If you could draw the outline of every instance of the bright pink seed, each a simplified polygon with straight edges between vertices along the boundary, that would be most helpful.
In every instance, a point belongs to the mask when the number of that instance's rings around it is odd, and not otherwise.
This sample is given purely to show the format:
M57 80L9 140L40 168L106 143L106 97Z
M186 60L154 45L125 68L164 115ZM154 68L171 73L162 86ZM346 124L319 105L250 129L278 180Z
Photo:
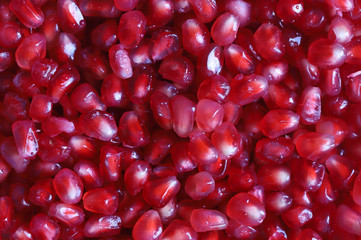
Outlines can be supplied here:
M153 61L157 61L161 60L170 55L179 51L180 45L180 38L178 34L178 33L171 29L165 28L161 28L159 29L153 33L152 38L153 42L152 55L151 54Z
M330 40L326 39L319 39L310 44L308 54L308 58L310 62L311 63L321 68L328 69L336 68L341 66L344 62L346 58L346 51L344 47L340 44L338 43L334 43Z
M117 37L117 22L114 20L109 20L100 24L92 30L91 35L91 40L94 45L102 49L108 49L113 45L116 43Z
M39 150L38 155L40 159L46 162L55 163L62 162L66 160L70 156L71 152L71 148L67 141L63 138L59 136L57 137L49 137L47 134L44 133L40 134L38 142L39 146Z
M283 190L289 186L291 182L291 173L290 169L282 165L266 164L259 169L257 173L257 177L258 183L262 185L266 191L276 191Z
M119 78L117 77L113 74L108 74L104 79L102 83L101 90L100 89L101 93L102 102L108 107L125 107L128 102L128 100L125 94L125 90L123 81Z
M320 88L316 87L309 86L304 89L304 90L298 103L297 110L298 115L299 113L301 123L306 124L304 125L309 125L317 123L320 119L321 115L321 92Z
M51 137L54 137L64 132L68 133L72 133L75 129L74 123L65 118L61 117L56 117L50 116L50 117L43 121L42 120L41 128L45 134L46 134Z
M137 5L139 1L140 0L114 0L114 3L117 8L122 11L129 11L135 8Z
M151 168L149 164L147 162L143 161L135 161L127 168L124 174L124 183L126 188L129 193L133 196L137 195L143 188L144 184L148 181L151 174Z
M189 156L192 160L200 165L211 164L216 162L218 158L218 152L210 140L206 135L205 133L199 131L199 130L195 130L190 136L190 142L188 148L188 154Z
M194 200L199 200L207 196L212 192L214 191L215 187L215 182L212 176L207 172L203 171L204 172L199 172L189 177L188 178L185 183L185 190L188 195Z
M295 159L292 166L291 167L291 172L293 180L302 187L303 187L304 190L313 192L318 190L321 186L324 178L325 172L325 166L315 161L311 161L304 159Z
M69 204L74 204L78 203L81 199L83 194L83 184L80 178L76 173L71 170L67 168L64 168L61 170L55 175L53 183L55 191L62 202Z
M326 155L333 149L335 148L335 140L333 136L328 134L315 132L309 132L311 133L304 134L297 138L295 142L296 148L300 156L306 158L310 160L315 161Z
M88 211L105 215L111 215L115 213L118 207L118 203L119 199L118 200L117 194L113 189L109 188L96 188L85 192L83 198L82 197L84 209Z
M269 211L274 212L277 214L279 214L285 211L291 207L293 202L293 201L291 196L283 192L271 192L267 194L266 195L266 200L265 198L266 204L266 210Z
M216 230L222 230L226 229L228 225L228 221L226 216L222 213L216 210L206 209L194 209L192 213L190 218L190 222L192 226L196 232L206 232Z
M178 95L171 99L171 105L173 120L173 129L176 134L180 137L184 138L189 136L193 130L193 127L195 118L196 104L185 96L181 95Z
M189 86L193 81L194 75L194 67L192 63L188 58L178 55L171 55L164 59L161 64L159 70L159 72L165 80L166 79L172 81L177 88L185 88Z
M45 214L43 213L38 213L38 214L32 217L29 226L30 231L32 235L35 239L58 239L59 237L60 231L61 229L57 222Z
M109 50L109 59L110 65L113 71L116 76L122 79L126 79L131 77L133 74L133 68L132 68L130 59L127 51L123 49L122 45L118 44L117 45L113 45Z
M221 104L223 104L228 98L228 96L230 92L230 85L226 78L220 75L215 75L209 78L208 78L202 82L198 88L197 92L197 96L198 100L207 99L209 99L217 102Z
M50 207L48 212L49 216L50 216L56 219L69 226L77 226L83 223L85 216L83 209L79 207L74 205L57 202L58 203L53 203Z
M106 109L105 105L102 102L98 93L91 85L87 83L85 83L78 85L72 92L71 96L71 100L74 107L81 113L87 113L88 111L96 109L96 110L105 111Z
M100 162L99 160L100 169L105 179L109 180L110 181L119 181L121 177L121 163L123 155L123 150L122 148L110 145L105 145L101 148L100 153Z
M149 210L142 215L135 224L132 231L132 237L136 240L154 240L159 239L159 238L163 231L163 228L162 223L160 217L157 211L153 210Z
M23 37L20 26L16 23L11 21L7 22L0 23L0 46L8 48L14 48L18 46Z
M234 125L230 122L224 122L219 126L215 129L211 137L211 140L213 144L218 151L219 155L220 158L224 160L226 159L230 159L236 155L240 149L239 142L240 144L240 137L238 132Z
M214 22L212 26L211 33L212 38L218 46L225 46L231 44L236 38L237 32L239 27L239 23L238 18L234 15L228 12L226 12L219 16Z
M57 46L50 52L50 55L60 64L65 64L69 62L73 62L74 61L76 52L80 49L80 41L73 35L69 33L61 32L58 38L56 38L56 43L53 45Z
M58 69L58 65L54 60L45 58L40 58L36 60L35 60L31 67L31 76L34 81L36 84L41 86L48 87L49 85L50 80L54 74L55 74Z
M247 50L242 47L238 45L233 44L229 44L231 45L225 47L224 50L225 64L230 71L237 73L250 74L254 72L255 68L254 61L251 54Z
M101 175L100 171L97 165L91 161L87 160L80 159L74 166L73 169L81 179L86 189L92 189L101 187L103 184L103 179Z
M139 45L145 34L147 21L143 13L137 10L133 10L135 11L130 11L125 13L121 16L118 29L118 33L117 35L121 45L126 49L129 49L134 48Z
M195 19L189 19L185 21L182 25L183 46L185 50L197 56L209 45L210 41L210 36L209 31L199 20L194 18Z
M346 93L349 99L354 102L361 102L361 72L359 71L357 71L347 76L346 83L345 81L346 89Z
M57 11L59 22L60 25L63 31L72 33L76 33L85 28L86 23L83 16L81 11L78 6L76 1L72 0L59 0L57 3Z
M344 12L348 12L352 10L354 7L354 0L327 0L326 2L332 6L337 10Z
M79 121L80 128L84 134L88 135L87 136L95 138L104 141L109 141L116 136L117 132L117 127L114 119L113 116L106 112L101 111L97 110L92 110L87 113L80 116Z
M197 17L201 22L206 23L213 21L216 17L218 8L217 3L215 0L189 0L190 3Z
M227 0L225 4L225 10L237 17L238 21L239 27L243 27L249 24L251 19L251 10L252 6L251 3L247 2L243 0Z
M343 45L351 41L354 35L354 27L351 21L347 20L346 18L336 17L332 19L328 33L328 39L333 40L338 43L343 44Z
M203 99L198 102L196 110L196 115L195 117L197 125L199 129L205 132L211 132L222 123L224 112L224 111L222 107L219 103L207 99Z
M20 156L24 158L31 159L33 159L36 155L39 150L39 146L38 144L35 126L34 122L30 120L21 120L23 121L18 121L14 122L12 126L12 130L15 142Z
M309 208L301 206L296 206L282 213L282 218L286 225L292 229L298 229L302 227L305 224L312 219L313 215L312 211Z
M56 194L53 185L53 180L50 178L44 178L46 179L41 179L36 181L31 187L29 190L28 195L28 200L33 204L37 206L49 206L56 201Z
M239 193L231 198L228 203L226 210L228 216L240 224L243 224L249 226L257 226L261 224L264 220L266 215L264 205L254 196L250 194L246 193Z
M289 110L284 110L281 109L277 110L272 110L267 113L263 118L260 123L260 127L263 134L271 138L276 138L283 135L290 133L296 130L299 124L299 119L300 119L299 115Z
M174 4L172 0L150 0L148 4L148 13L147 17L149 24L149 25L153 26L153 25L157 26L161 26L165 25L172 20L174 13Z
M88 219L84 226L84 235L89 238L94 238L107 237L116 235L120 233L122 223L122 219L117 215L110 215L104 216L100 215L94 215Z
M144 185L143 192L143 196L144 200L152 206L158 208L163 207L179 192L180 188L180 183L175 176L170 176L172 177L166 177L149 181Z
M178 238L183 239L190 240L194 240L198 239L198 237L197 233L187 221L180 220L178 219L174 219L168 226L161 235L160 240L170 240Z
M279 17L285 22L290 23L288 22L293 22L299 18L302 14L304 10L304 5L303 0L279 0L276 7L276 12Z
M295 148L295 145L293 144L291 139L286 138L282 137L277 137L279 138L271 139L265 138L258 141L255 148L255 153L257 158L263 161L273 163L279 163L279 164L287 162L291 157L294 152Z

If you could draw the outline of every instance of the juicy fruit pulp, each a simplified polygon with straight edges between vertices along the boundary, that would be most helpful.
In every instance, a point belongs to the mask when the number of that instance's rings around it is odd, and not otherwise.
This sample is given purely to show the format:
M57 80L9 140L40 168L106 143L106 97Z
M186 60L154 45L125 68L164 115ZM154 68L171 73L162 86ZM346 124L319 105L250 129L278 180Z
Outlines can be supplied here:
M87 0L0 0L0 239L29 240L131 239L138 240L196 240L267 239L278 240L337 239L358 240L361 236L361 38L361 0Z

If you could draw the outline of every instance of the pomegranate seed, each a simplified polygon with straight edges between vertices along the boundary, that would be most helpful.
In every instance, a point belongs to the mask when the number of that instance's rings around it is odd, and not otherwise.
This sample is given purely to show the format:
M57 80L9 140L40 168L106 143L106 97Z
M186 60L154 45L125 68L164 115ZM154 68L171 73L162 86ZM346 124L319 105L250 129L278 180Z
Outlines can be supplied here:
M278 109L280 110L272 110L267 113L263 118L260 123L260 127L263 134L271 138L276 138L283 135L290 133L297 129L299 123L299 119L300 119L299 115L289 110L284 110Z
M226 232L227 236L232 238L239 239L252 239L256 234L256 229L252 227L241 224L239 224L235 221L232 219L230 219L229 222Z
M226 216L222 213L216 210L200 209L194 209L192 213L190 218L190 222L192 226L196 232L204 232L216 230L221 230L226 229L228 225L228 221Z
M180 183L176 178L175 176L169 176L171 177L167 177L153 180L147 182L144 186L143 192L143 196L144 200L152 206L155 207L159 208L163 207L177 194L180 189Z
M95 215L91 217L90 217L86 223L85 222L84 231L84 235L89 238L97 238L111 236L116 235L120 233L122 221L121 218L117 215L99 216Z
M37 28L41 26L43 24L44 20L44 14L39 6L33 1L29 0L11 0L9 7L14 14L22 24L28 28Z
M314 161L324 156L329 152L335 147L335 141L333 136L332 135L314 132L310 132L310 133L305 134L297 138L295 143L296 147L297 150L300 156Z
M72 103L75 108L81 113L86 113L89 111L96 109L96 110L105 111L106 107L105 106L101 101L99 94L96 91L90 84L85 83L79 85L72 91L71 98Z
M254 35L254 40L255 46L260 55L264 58L268 60L275 60L279 59L284 55L285 49L283 43L281 34L282 34L280 29L276 26L271 23L263 23L257 30Z
M4 182L11 170L11 167L6 163L2 157L0 157L0 183L3 182Z
M74 123L70 121L65 118L59 117L60 118L51 116L42 122L41 127L45 134L46 134L51 137L54 137L62 133L63 132L70 133L74 131L75 129Z
M180 137L187 137L192 133L195 117L196 104L191 100L186 97L181 95L178 95L171 99L171 106L173 121L173 129L176 134Z
M135 8L137 5L139 1L140 0L114 0L114 3L117 8L122 11L129 11Z
M135 196L143 189L144 185L148 180L151 174L151 169L149 164L143 161L136 161L131 164L126 170L124 176L124 180L125 186L128 192L133 196Z
M50 207L48 214L56 219L69 226L77 226L81 224L84 220L85 215L82 209L79 207L72 205L59 202L55 203L53 203Z
M153 82L155 77L154 72L155 71L151 68L144 67L144 68L139 69L138 68L136 73L134 73L133 77L127 81L126 88L126 93L129 98L130 101L135 104L142 104L149 100L153 89Z
M134 48L129 51L129 56L132 62L132 65L135 67L140 67L146 65L151 65L149 64L155 63L154 62L151 55L152 53L153 46L153 42L149 39L148 38L144 38L142 42L137 46L139 47Z
M74 165L73 169L81 179L86 189L92 189L97 188L103 185L103 179L100 173L100 171L96 164L88 160L80 160Z
M235 82L233 88L231 88L230 95L230 100L239 105L243 106L248 104L259 99L261 97L266 93L268 87L268 83L266 79L262 76L260 75L253 74L247 76L243 78L242 77L241 75L236 75L234 79L231 80Z
M84 133L90 137L91 137L104 141L108 141L115 137L117 133L117 129L115 121L113 117L108 113L102 111L96 110L92 110L84 114L82 114L79 119L79 123L81 131Z
M199 200L207 196L212 192L214 191L215 187L215 182L212 176L207 172L198 172L198 173L189 177L186 181L185 186L185 190L188 195L193 199L195 200Z
M295 159L293 163L291 171L293 180L297 183L307 191L314 191L318 190L321 186L325 173L325 167L319 163L315 161L315 162L304 159Z
M45 58L42 58L35 60L31 67L31 76L32 78L36 84L41 86L48 87L51 78L56 72L58 68L58 65L54 60Z
M185 57L177 55L171 55L164 59L161 64L159 70L159 72L165 80L166 79L172 81L177 88L186 88L192 83L194 75L194 69L193 65L191 61Z
M313 8L306 8L300 18L296 21L295 25L307 35L311 35L318 32L325 27L326 23L326 16L325 12L321 9L316 7L311 7Z
M83 194L83 184L80 178L76 173L69 169L65 168L61 170L55 175L53 183L55 191L58 196L62 202L69 204L74 204L78 203L81 199Z
M195 130L190 136L190 142L188 148L188 154L189 156L192 160L200 165L211 164L216 162L218 158L218 152L216 148L214 146L211 141L205 134L205 133L199 131L199 130Z
M34 216L31 219L29 226L30 232L34 238L35 239L58 239L59 237L60 231L60 227L55 220L54 220L43 213L39 213Z
M148 10L148 14L147 18L148 18L149 25L161 26L165 25L172 20L174 13L174 5L173 1L169 0L151 0L149 1Z
M205 132L211 132L218 127L221 123L223 118L224 112L222 107L220 104L208 99L203 99L198 102L196 111L196 115L195 117L197 125L199 129Z
M55 49L51 52L53 56L52 56L57 62L61 64L65 64L69 62L73 62L75 60L75 56L76 52L80 49L80 43L78 39L73 35L68 33L62 32L56 40L56 43L54 44L57 48Z
M258 183L262 185L265 189L266 190L272 191L276 191L283 190L289 186L291 181L291 171L287 167L280 165L266 164L261 167L258 171L257 176Z
M118 200L116 192L109 188L97 188L88 191L84 193L83 200L83 205L85 210L105 215L110 215L114 214L118 207Z
M212 76L219 74L222 70L223 67L224 57L221 47L213 43L207 46L202 52L198 59L197 66L198 73L205 79Z
M102 49L108 49L113 45L116 43L117 37L117 23L113 20L109 20L100 24L95 28L92 30L91 35L91 40L94 45Z
M279 17L285 22L293 22L299 18L302 14L304 10L303 1L304 0L280 0L282 1L278 1L276 8L276 12L278 16Z
M46 179L38 180L30 189L28 195L29 201L33 204L39 206L51 206L49 205L56 201L56 194L53 185L53 181L50 177Z
M139 11L135 10L136 11L130 11L122 15L120 19L118 30L118 37L121 45L126 49L134 48L134 47L138 46L142 39L143 39L146 29L146 25L147 21L143 13Z
M351 11L354 7L354 1L352 0L329 0L325 2L327 2L337 10L345 12Z
M238 21L239 27L243 27L249 24L251 19L251 10L252 6L251 3L241 0L227 0L225 3L225 10L237 17Z
M152 36L153 43L152 54L152 58L154 61L158 61L163 59L168 56L179 51L180 44L180 40L179 36L176 32L171 29L158 29L160 30L154 32Z
M29 164L29 159L24 158L19 155L18 149L14 140L14 138L10 137L5 139L4 139L1 144L0 149L1 154L4 159L15 171L15 172L20 173L24 172Z
M349 42L350 42L354 35L354 27L352 23L348 20L344 18L338 17L336 17L332 19L328 33L328 39L332 40L343 45Z
M200 100L205 99L209 99L217 102L221 104L225 102L227 99L230 91L230 87L229 83L223 76L219 75L215 75L211 77L202 82L198 89L197 94L197 98Z
M239 45L232 44L230 45L225 47L224 50L225 63L228 69L236 73L250 74L254 72L255 68L254 63L254 61L252 57L248 51Z
M346 93L349 99L354 102L361 102L361 95L359 91L360 91L361 85L361 77L360 72L356 72L349 75L346 80Z
M76 57L76 62L78 66L84 70L85 70L89 71L89 75L93 76L95 78L100 80L105 78L104 77L108 74L108 64L107 60L105 56L101 51L91 48L84 48L86 49L81 49L77 52Z
M31 234L28 226L24 224L24 225L19 226L16 230L14 230L13 234L10 236L14 239L18 239L31 240L33 239L32 234Z
M218 46L225 46L231 44L236 38L237 32L239 27L239 23L237 18L236 16L231 14L231 13L226 12L218 17L215 21L212 26L211 33L212 38Z
M115 75L120 78L125 79L130 78L133 74L133 70L132 68L130 59L127 52L123 49L122 45L118 44L117 45L113 45L109 50L109 59L110 65Z
M38 145L36 133L35 126L33 122L29 120L21 120L23 121L18 121L14 122L12 126L12 130L15 142L19 153L21 157L30 159L35 158L36 155L39 149L39 145Z
M163 231L162 223L159 215L157 211L153 210L148 210L150 211L145 212L138 220L134 226L133 230L132 231L132 237L136 240L144 240L148 239L151 240L155 239L159 239L159 238Z
M46 54L46 41L45 37L41 34L37 33L33 33L25 38L20 42L20 44L16 50L15 55L16 61L19 67L29 70L34 62L37 58L44 58Z
M123 107L127 105L128 101L127 96L126 98L124 86L121 80L113 74L108 74L104 79L101 88L101 94L102 102L108 107Z
M193 54L197 56L203 52L209 44L210 42L210 34L207 28L197 19L187 19L182 25L183 45L184 49Z
M355 203L361 206L361 196L360 198L361 190L360 192L361 188L361 184L360 186L361 180L361 175L359 174L355 180L354 183L352 193L353 191L353 199Z
M286 193L282 192L271 192L268 194L266 194L266 200L265 198L266 206L266 210L274 212L278 214L280 214L285 211L289 209L292 205L293 201L292 197Z
M177 238L182 239L193 240L198 239L197 233L187 221L180 220L178 219L174 219L168 226L164 231L160 237L160 240L169 240Z
M229 177L227 182L231 190L238 193L240 192L247 191L252 189L256 183L257 177L255 171L249 168L237 168L233 167L229 169L228 173Z
M46 161L44 162L56 163L65 161L70 155L71 151L71 148L67 142L66 140L61 137L56 137L52 138L47 135L43 133L39 136L38 144L39 146L39 150L38 154L41 160Z
M278 137L280 138L272 139L264 138L257 142L255 150L256 157L261 160L267 162L273 163L277 163L281 164L287 162L290 158L294 152L295 148L295 147L291 140L287 138L282 137Z
M334 68L341 66L344 62L346 58L346 51L344 47L340 44L336 43L334 43L330 40L326 39L320 39L310 44L308 58L310 62L311 63L321 68L331 69Z
M242 224L248 226L257 226L261 224L264 220L266 214L264 205L254 196L250 194L246 193L239 193L231 198L228 202L226 211L228 216L232 219L236 221L237 223Z
M119 135L122 141L124 146L131 147L140 147L145 146L150 142L150 138L149 133L145 125L144 124L143 120L137 113L133 111L129 111L129 112L124 113L121 118L119 124Z
M76 33L85 28L86 23L83 16L81 11L78 6L76 1L72 0L61 0L57 2L57 13L59 17L59 23L63 31L67 32Z
M306 207L300 206L296 206L282 213L282 218L284 222L285 222L287 226L293 229L297 229L301 227L306 223L312 219L313 215L312 211Z
M84 16L92 17L96 17L113 18L120 16L121 12L115 7L114 2L115 1L109 0L108 0L100 2L96 0L80 0L79 3L79 7L81 11Z
M0 46L8 48L16 48L20 43L23 37L20 26L16 23L11 21L7 22L5 22L0 24Z
M6 196L2 196L4 197L0 197L0 208L2 209L2 213L0 215L0 230L3 232L7 232L10 230L14 216L14 205L10 197Z

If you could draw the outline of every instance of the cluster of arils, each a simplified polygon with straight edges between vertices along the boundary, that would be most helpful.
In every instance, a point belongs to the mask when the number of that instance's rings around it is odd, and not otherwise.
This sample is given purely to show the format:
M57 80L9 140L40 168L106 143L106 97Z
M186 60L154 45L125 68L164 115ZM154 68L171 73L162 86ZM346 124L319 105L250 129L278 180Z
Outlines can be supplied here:
M358 240L361 235L361 77L361 0L22 0L0 0L0 239L25 240L76 240L88 238L150 240L284 239L305 240L313 239Z

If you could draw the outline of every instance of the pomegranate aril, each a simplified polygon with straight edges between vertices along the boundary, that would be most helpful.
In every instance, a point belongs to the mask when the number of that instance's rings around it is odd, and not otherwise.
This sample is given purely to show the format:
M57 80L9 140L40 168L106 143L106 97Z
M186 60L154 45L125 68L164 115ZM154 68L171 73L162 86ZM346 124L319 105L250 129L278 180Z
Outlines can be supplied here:
M2 211L0 215L0 231L3 232L9 232L10 228L12 227L14 215L14 206L13 202L11 198L7 196L3 196L1 197L0 198L0 207Z
M196 232L206 232L216 230L222 230L226 229L228 225L228 221L226 216L222 213L216 210L202 209L194 209L192 213L190 218L190 222L193 228Z
M254 196L250 194L246 193L239 193L231 198L228 203L226 210L228 216L239 224L243 224L247 226L258 226L264 221L266 214L264 205Z
M11 21L7 22L4 22L0 24L0 46L7 48L14 48L18 46L23 37L20 26L16 23Z
M301 123L306 124L304 125L309 125L317 123L320 119L321 115L321 92L320 88L308 86L304 90L300 99L298 103L297 109L297 113L300 115L301 119L300 118Z
M55 48L50 53L51 56L60 64L65 64L69 62L73 62L75 59L75 55L78 50L79 50L81 45L79 40L73 35L69 33L62 32L56 39L56 41L53 47L51 48Z
M305 134L297 138L295 143L296 147L297 150L300 156L314 161L317 160L326 155L333 149L335 148L335 141L333 136L328 134L321 133L315 132L311 132L306 134Z
M345 231L356 235L361 237L361 231L359 227L359 223L361 220L361 214L357 211L344 204L340 204L342 205L339 205L335 214L335 225Z
M58 196L62 202L69 204L74 204L78 203L81 199L83 194L83 184L80 178L76 173L69 169L65 168L61 170L55 175L53 183L55 191Z
M31 234L29 229L28 224L25 224L18 227L13 231L12 236L11 234L12 239L18 239L29 240L33 240L32 234Z
M13 60L13 56L11 52L0 48L0 72L3 72L12 64Z
M326 69L331 69L339 67L343 64L346 58L346 51L344 47L340 44L338 43L334 43L330 40L326 39L319 39L310 44L308 52L308 58L310 62L311 63L321 68Z
M139 1L140 0L114 0L114 3L117 8L122 11L129 11L135 8L137 5Z
M283 190L289 186L291 182L291 173L290 169L282 165L265 164L258 170L257 177L258 183L262 185L266 191L276 191Z
M197 163L192 160L189 156L188 153L188 149L189 143L185 142L178 142L173 145L170 152L172 160L176 169L176 171L180 173L187 172L191 171L197 167Z
M131 60L133 66L136 67L140 67L145 65L149 65L153 63L154 63L152 56L153 42L148 38L144 38L142 42L140 43L138 47L129 50L129 57Z
M281 58L284 54L285 50L281 34L282 34L280 29L276 26L271 23L263 23L257 30L254 35L254 40L255 46L260 55L267 60L276 60Z
M119 234L121 230L122 222L121 218L117 215L112 215L104 216L100 215L95 215L91 217L90 217L84 226L84 235L89 238L96 238L112 236Z
M174 5L173 1L169 0L150 0L148 4L148 13L147 18L150 26L161 26L165 25L172 20L174 13Z
M228 226L226 230L226 233L228 237L236 239L253 239L256 234L257 230L254 228L246 225L240 224L235 221L232 219L230 219L229 222Z
M118 199L116 191L110 187L106 188L98 188L90 190L84 193L83 199L82 197L84 209L88 211L105 215L111 215L115 213L118 207L118 203L119 199Z
M257 181L257 177L255 171L252 169L247 167L243 168L230 167L228 173L229 176L227 182L229 187L232 191L237 193L247 191L252 189L255 185Z
M57 2L57 13L59 17L59 23L63 31L72 33L76 33L85 28L86 23L83 16L81 11L78 6L76 1L72 0L61 0Z
M222 48L214 43L207 45L207 47L203 50L201 54L198 58L197 65L197 70L201 77L205 79L218 74L222 71L224 61L224 57L223 53Z
M116 136L117 132L117 127L114 119L113 116L106 112L105 112L98 110L92 110L84 114L82 114L79 119L80 130L81 129L83 133L91 137L104 141L109 141Z
M283 135L290 133L294 131L298 128L300 116L297 114L289 110L284 110L278 109L280 110L272 110L267 113L263 118L260 123L260 128L263 134L271 138L276 138Z
M91 35L91 40L94 45L99 48L104 49L108 49L113 45L116 43L117 37L117 24L115 20L109 20L100 24L92 30Z
M238 21L239 27L243 27L249 24L251 19L251 12L252 4L243 0L227 0L225 3L225 10L237 17Z
M198 102L196 110L196 115L195 117L197 125L199 129L205 132L211 132L218 127L221 123L223 119L224 112L222 107L220 104L208 99L203 99Z
M48 214L52 217L56 219L69 226L76 226L80 225L84 221L85 215L83 211L80 207L74 205L57 202L58 203L54 203L50 206Z
M215 21L212 26L211 33L212 38L218 46L225 46L231 44L236 38L237 32L239 27L239 23L238 18L234 15L228 12L226 12L219 16Z
M172 132L163 130L155 130L152 136L150 144L144 149L144 160L151 164L152 165L156 165L163 161L168 154L172 146L176 141L177 140L175 136Z
M176 87L181 89L184 88L188 87L192 82L194 77L194 67L192 63L188 58L178 55L171 55L164 59L161 64L159 70L159 72L165 80L166 79L172 81Z
M327 17L323 9L321 9L317 7L308 7L310 8L306 8L300 18L296 21L295 25L306 35L311 35L317 33L322 29L324 28L327 23L326 18Z
M148 210L150 211L145 212L138 220L134 226L132 232L132 237L136 240L152 240L159 239L159 238L163 231L163 228L161 220L159 215L157 211L153 210Z
M177 238L181 239L190 240L194 240L198 239L198 237L197 233L187 221L180 220L178 219L174 219L168 226L164 231L160 237L160 240L169 240Z
M134 48L135 47L139 45L145 34L147 21L143 13L137 10L133 11L130 11L126 13L121 16L118 29L118 33L117 35L121 45L126 49Z
M79 3L79 7L83 15L89 17L94 17L113 18L118 17L121 13L115 6L113 0L97 1L99 0L80 0Z
M69 64L65 64L67 65L64 65L54 74L49 83L49 86L47 90L47 95L51 97L54 104L60 101L61 97L73 88L80 80L80 75L76 68Z
M38 146L36 131L34 122L30 120L21 120L23 121L18 121L14 122L12 126L12 130L15 142L19 153L21 157L29 159L34 159L39 149L39 144Z
M15 122L17 120L23 120L28 118L29 102L27 98L24 98L15 93L11 92L7 92L4 97L2 104L2 108L1 111L3 118L11 123Z
M359 174L355 180L354 183L352 193L353 193L352 197L353 197L354 202L360 206L361 206L361 174Z
M313 86L318 84L320 77L320 71L316 65L311 64L307 58L300 58L296 60L297 67L300 72L302 81L307 87L307 85L311 85Z
M143 192L143 196L144 200L152 206L158 208L163 207L179 192L180 188L180 183L175 176L170 176L172 177L167 177L153 180L149 181L144 185Z
M282 137L281 137L274 139L270 139L266 138L259 140L256 145L255 152L257 158L263 161L273 163L284 163L288 161L294 152L295 148L294 144L293 144L291 139L286 138Z
M132 68L130 59L128 53L123 47L122 45L118 44L117 45L113 45L109 50L109 59L110 65L113 71L116 76L122 79L126 79L131 77L133 74L133 68Z
M133 196L137 195L143 188L145 183L148 181L151 175L151 168L149 164L143 161L134 161L126 170L124 176L124 183L126 188L129 193Z
M1 144L0 149L1 154L4 159L17 173L21 173L25 171L30 162L29 159L24 158L19 155L18 149L15 143L14 138L10 137L9 138L3 139Z
M286 225L292 229L297 229L301 227L305 224L312 219L313 215L312 211L309 208L301 206L296 206L282 213L282 218Z
M41 26L43 24L44 20L44 14L41 9L40 6L33 1L29 0L11 0L9 7L14 14L23 25L29 28L37 28Z
M332 6L337 10L344 12L348 12L352 10L354 7L354 1L352 0L327 0L326 2Z
M34 238L35 239L44 239L48 240L53 239L58 239L59 237L61 228L60 227L55 220L43 213L38 213L38 214L32 217L29 226L30 232Z
M213 21L216 17L218 8L217 3L215 0L189 0L190 3L197 17L201 22L206 23Z
M265 201L266 203L266 209L267 211L271 211L277 214L281 214L283 212L287 210L292 206L293 200L291 196L284 192L271 192L267 194L266 195Z
M153 43L152 54L152 58L154 61L158 61L163 59L168 56L179 51L180 45L180 37L178 33L172 29L164 28L160 28L160 29L154 32L152 36Z
M54 60L45 58L40 58L36 60L35 60L31 67L31 76L33 80L37 85L45 87L48 87L49 85L50 80L54 74L55 74L58 69L58 65Z
M49 205L56 201L56 194L53 185L53 181L50 177L45 179L39 180L36 182L34 184L30 189L28 195L29 201L33 204L39 206L51 206Z
M176 134L180 137L184 138L189 136L192 132L195 118L196 104L185 96L181 95L178 95L171 99L171 107L173 119L173 129Z
M88 74L92 77L99 80L104 79L104 77L108 74L109 70L109 64L106 57L102 52L97 49L91 48L85 48L79 50L76 55L76 61L77 65L85 71L88 71Z
M198 172L198 173L189 177L188 178L185 183L185 190L188 195L194 200L199 200L207 196L212 192L214 191L215 187L215 182L212 176L207 172Z
M39 94L40 92L39 88L36 86L29 73L30 72L25 71L21 71L17 74L16 74L12 81L15 91L18 93L22 96L27 97L31 97L35 95L35 94Z
M105 106L101 101L99 94L96 91L90 84L85 83L79 85L72 91L71 98L72 103L75 108L81 113L85 113L89 111L94 109L98 110L105 111L106 107Z
M38 142L39 146L39 151L38 155L40 159L46 162L55 163L62 162L66 160L70 155L71 151L71 148L66 140L61 137L54 137L52 138L45 134L46 133L41 133L43 134L40 134Z
M153 90L153 84L155 77L155 73L153 68L147 67L143 67L145 68L139 68L133 75L130 79L126 81L126 93L130 101L135 104L143 104L150 99L151 94Z
M321 79L320 86L321 88L327 95L332 96L336 96L341 92L342 84L342 80L339 69L337 68L334 69L324 70L321 72Z
M197 56L209 45L210 41L210 34L208 30L205 25L199 21L199 20L195 18L193 19L189 19L185 21L182 25L183 46L185 50Z
M11 167L4 161L3 157L0 157L0 183L4 182L5 180L9 174L11 170Z
M64 132L69 133L70 133L74 132L75 128L74 124L73 122L61 117L56 117L50 116L50 117L43 121L42 122L41 127L44 133L51 137L54 137Z
M78 162L74 165L73 169L81 179L86 189L92 189L101 187L103 184L103 179L99 169L97 165L91 161L82 159L81 159L77 161Z
M159 91L154 91L152 95L151 96L150 101L151 107L153 114L155 120L159 126L167 130L171 130L173 126L172 115L170 102L170 98L165 94Z
M126 95L125 96L125 91L123 82L117 77L113 74L108 74L104 79L102 83L101 90L101 98L103 103L108 107L124 107L128 104L128 99Z
M24 38L20 43L20 44L16 50L15 55L16 61L19 67L29 70L37 58L44 58L46 54L46 40L44 36L42 34L38 33L34 33Z
M188 154L191 159L195 162L196 162L200 165L209 164L215 163L217 161L218 157L218 152L210 140L206 135L205 133L199 131L199 130L195 130L190 136L190 142L188 148Z
M347 20L349 19L338 17L336 17L332 19L328 33L328 39L333 40L338 43L343 44L343 45L349 42L353 38L354 34L354 26L351 21Z
M361 88L361 76L359 71L356 72L351 74L347 77L347 78L345 82L346 88L346 93L349 99L354 102L361 102L361 96L360 92Z
M291 168L292 179L307 191L313 191L313 192L319 189L320 188L324 178L325 172L325 166L315 161L311 161L304 159L294 159L292 163Z
M279 0L276 7L276 12L278 16L279 17L285 22L290 23L288 22L293 22L299 18L302 14L304 10L303 1L304 0Z
M224 50L225 64L227 68L233 72L238 73L249 74L253 73L255 69L255 65L254 60L252 56L248 51L248 50L238 45L234 44L230 44L230 45L225 47Z
M129 147L141 147L145 146L150 142L150 138L149 133L141 116L140 116L134 111L124 112L119 122L119 130L118 128L120 138L123 143L124 146Z

